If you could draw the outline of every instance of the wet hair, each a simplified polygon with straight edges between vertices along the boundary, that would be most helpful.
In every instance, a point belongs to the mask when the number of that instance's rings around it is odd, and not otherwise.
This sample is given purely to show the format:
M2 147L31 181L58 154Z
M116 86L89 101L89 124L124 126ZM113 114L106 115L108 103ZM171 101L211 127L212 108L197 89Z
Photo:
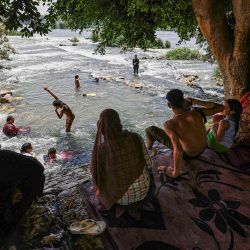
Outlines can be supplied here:
M6 122L8 122L13 119L15 118L12 116L7 116Z
M182 91L178 89L173 89L171 90L167 93L166 98L173 108L181 108L183 107L184 99L184 95Z
M235 121L235 136L237 132L238 132L240 119L242 111L243 111L242 106L242 105L238 100L234 99L226 99L228 100L224 100L228 103L230 110L230 111L234 111L234 114L231 115L234 117Z
M54 107L59 106L60 106L60 107L64 104L61 100L57 99L54 101L53 100L53 104L52 102L53 106L56 106Z
M22 153L26 153L28 151L26 150L32 147L32 144L30 143L24 143L21 148L20 152Z
M75 75L75 79L78 79L79 77L79 75Z
M48 153L48 155L52 153L56 153L56 148L52 147L53 148L49 148Z

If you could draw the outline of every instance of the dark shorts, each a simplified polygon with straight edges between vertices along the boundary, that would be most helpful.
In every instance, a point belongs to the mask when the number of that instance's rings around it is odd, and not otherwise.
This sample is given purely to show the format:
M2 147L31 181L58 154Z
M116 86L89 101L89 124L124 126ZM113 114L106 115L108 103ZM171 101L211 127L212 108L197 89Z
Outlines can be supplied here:
M164 130L160 128L155 126L152 126L146 129L146 131L147 136L148 136L152 142L158 141L160 143L164 145L170 149L173 150L173 146L171 140ZM183 159L187 161L188 161L197 157L200 153L194 156L191 156L187 154L187 153L183 151Z

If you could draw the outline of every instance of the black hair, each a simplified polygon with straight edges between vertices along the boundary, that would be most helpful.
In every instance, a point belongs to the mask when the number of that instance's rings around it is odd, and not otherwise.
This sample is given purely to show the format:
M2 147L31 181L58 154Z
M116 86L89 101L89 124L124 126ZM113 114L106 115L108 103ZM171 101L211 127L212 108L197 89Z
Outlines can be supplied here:
M79 78L79 75L75 75L75 79Z
M55 101L54 100L52 104L54 105L52 106L62 106L64 104L61 100L57 99Z
M31 148L32 146L32 144L30 143L24 143L22 146L20 151L22 152L20 153L26 153L27 149Z
M14 119L14 117L10 115L11 116L7 116L6 122L8 122L13 119Z
M56 153L56 148L52 147L53 148L49 148L48 153L48 155L52 153Z
M231 115L234 117L235 121L235 136L237 132L238 132L240 119L242 111L243 111L242 105L239 100L233 99L227 99L226 102L228 103L230 110L230 111L234 111L234 114Z
M178 89L173 89L171 90L167 93L166 98L173 108L181 108L183 107L184 99L184 95L182 91Z

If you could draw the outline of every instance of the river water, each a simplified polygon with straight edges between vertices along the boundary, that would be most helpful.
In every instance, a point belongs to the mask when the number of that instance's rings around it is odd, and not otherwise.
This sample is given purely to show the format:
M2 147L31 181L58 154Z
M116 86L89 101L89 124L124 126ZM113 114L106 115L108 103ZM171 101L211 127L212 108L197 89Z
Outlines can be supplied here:
M77 33L65 30L55 30L45 37L36 36L31 38L9 37L18 54L11 56L11 61L0 62L4 66L9 69L0 69L0 89L11 89L15 96L20 96L24 99L13 104L14 109L11 114L15 117L16 125L30 126L32 130L30 136L20 136L8 139L0 131L0 141L2 148L18 151L24 142L31 142L35 153L40 156L46 153L49 147L55 147L60 151L83 150L83 162L89 161L90 153L95 137L97 120L101 111L107 108L113 108L119 112L124 128L135 131L145 137L144 129L151 125L162 126L164 121L172 116L166 105L165 94L170 88L181 88L187 96L197 97L209 99L219 99L223 97L222 89L216 85L212 78L215 65L199 61L179 61L159 60L155 59L163 54L168 50L151 50L144 52L139 49L121 55L119 48L107 48L107 54L103 56L94 54L95 45L89 40L90 32L85 31L81 36ZM48 85L51 90L62 100L70 106L76 116L73 124L71 133L65 134L65 116L59 121L52 105L53 98L43 90L43 85ZM204 90L190 88L179 81L182 74L198 74L201 79L198 83ZM161 32L157 33L160 38L170 40L172 48L177 47L178 37L174 32ZM136 52L140 60L140 75L138 80L133 77L131 61ZM74 87L74 77L77 73L81 78L81 91L76 91ZM135 81L142 83L144 89L136 89L128 85ZM75 36L81 39L77 46L73 46L69 39ZM0 111L0 126L4 124L7 114ZM192 39L189 43L180 45L193 48L197 47ZM96 92L96 97L81 97L85 93ZM93 77L106 77L107 80L101 80L97 83L93 81ZM145 57L156 57L153 59L141 59ZM58 46L63 44L68 46Z

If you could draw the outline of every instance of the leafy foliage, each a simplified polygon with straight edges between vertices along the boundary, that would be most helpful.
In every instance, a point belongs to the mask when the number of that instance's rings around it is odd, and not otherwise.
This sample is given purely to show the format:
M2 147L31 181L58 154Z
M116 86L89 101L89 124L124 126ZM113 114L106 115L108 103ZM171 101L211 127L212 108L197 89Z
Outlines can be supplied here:
M222 77L221 72L219 66L217 66L214 70L214 75L216 79L221 79Z
M80 31L91 26L95 28L95 36L100 34L102 44L112 44L116 39L120 38L120 45L130 48L137 46L146 49L149 44L154 44L156 40L155 29L169 29L174 30L179 34L181 41L196 36L200 37L200 41L204 39L197 27L192 7L192 1L188 0L118 0L44 0L22 0L18 1L2 0L0 3L0 15L8 30L16 30L20 27L25 36L29 36L35 33L46 34L55 24L57 20L63 20L69 28ZM48 7L47 13L43 18L38 11L39 1ZM225 10L231 10L230 0L225 0Z
M52 20L51 18L47 18L43 19L38 10L40 0L22 0L18 1L6 0L2 0L0 3L0 19L5 25L7 30L16 30L21 27L21 32L26 36L30 36L35 33L44 34L48 32L50 24ZM47 2L46 0L43 2Z
M59 19L64 20L70 28L76 30L78 29L82 31L85 28L94 25L95 29L100 33L105 43L109 43L119 36L123 36L128 47L138 46L142 48L146 47L148 41L154 42L156 40L155 31L157 28L162 29L175 29L178 33L181 39L188 39L196 34L197 30L197 26L195 20L192 10L191 1L187 0L181 0L177 1L173 0L156 0L152 1L148 0L79 0L67 0L69 1L59 0L55 1L51 0L42 0L42 2L48 6L48 13L42 18L38 10L39 0L25 0L17 1L3 0L0 4L0 14L3 18L4 22L9 30L21 28L21 30L27 36L31 35L35 32L42 34L47 33L50 29L49 27Z
M186 48L176 48L166 53L165 58L171 60L192 60L196 59L201 60L203 59L203 55L197 50Z

